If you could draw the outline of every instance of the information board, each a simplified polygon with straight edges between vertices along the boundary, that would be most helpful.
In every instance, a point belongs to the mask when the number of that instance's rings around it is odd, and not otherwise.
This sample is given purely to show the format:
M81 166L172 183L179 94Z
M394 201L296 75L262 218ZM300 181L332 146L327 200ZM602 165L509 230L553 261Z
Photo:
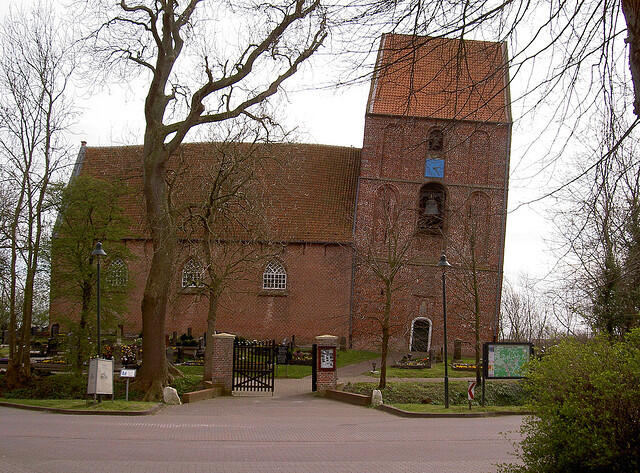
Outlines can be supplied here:
M336 347L319 347L318 350L319 354L318 361L318 369L321 371L334 371L336 367L335 365L336 359Z
M277 346L277 364L282 365L284 365L288 363L288 347L286 346Z
M503 342L497 342L495 343L485 343L483 348L484 370L484 376L488 379L502 379L521 378L526 377L526 370L525 365L530 361L533 349L531 343Z

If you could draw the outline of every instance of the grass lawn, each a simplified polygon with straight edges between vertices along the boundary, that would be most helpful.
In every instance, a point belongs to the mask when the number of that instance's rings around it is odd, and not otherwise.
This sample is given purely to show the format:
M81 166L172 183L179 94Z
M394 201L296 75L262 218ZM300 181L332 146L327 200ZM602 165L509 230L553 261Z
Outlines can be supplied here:
M186 366L188 365L178 365L177 368L185 375L196 375L203 376L204 366L200 365Z
M140 411L147 410L158 404L151 402L130 401L118 400L106 400L102 402L88 405L84 399L10 399L0 398L0 401L14 404L74 410L101 411Z
M438 363L429 369L408 369L387 367L387 378L444 378L444 363ZM475 377L475 371L457 371L449 367L448 374L449 378L460 378ZM469 358L463 358L463 362L468 363L472 363L476 360ZM373 374L367 371L366 375L378 378L380 373Z
M375 352L354 350L349 350L345 351L337 351L337 366L341 367L353 364L372 359L378 358L379 354ZM302 378L311 375L311 366L293 365L277 365L275 374L276 378ZM203 376L203 366L177 366L186 376Z
M473 405L470 411L468 405L450 405L449 409L444 408L442 405L420 404L402 403L394 403L393 406L406 411L416 412L439 413L470 413L493 412L499 411L502 412L506 412L523 413L528 412L526 406L488 406L482 407L477 405Z
M337 351L337 366L338 368L349 365L373 359L379 358L380 354L376 352L369 351L351 350L345 351Z

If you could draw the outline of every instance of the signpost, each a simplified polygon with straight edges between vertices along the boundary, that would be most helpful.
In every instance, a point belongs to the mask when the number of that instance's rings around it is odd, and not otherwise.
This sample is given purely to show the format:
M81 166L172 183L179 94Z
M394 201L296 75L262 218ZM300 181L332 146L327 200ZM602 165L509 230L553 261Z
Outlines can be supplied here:
M128 401L129 384L130 380L130 379L135 378L136 374L136 369L122 369L120 373L120 377L122 378L126 378L126 401Z
M468 396L469 408L471 411L471 406L472 402L474 399L475 394L474 389L475 391L476 382L474 381L469 381L468 392Z

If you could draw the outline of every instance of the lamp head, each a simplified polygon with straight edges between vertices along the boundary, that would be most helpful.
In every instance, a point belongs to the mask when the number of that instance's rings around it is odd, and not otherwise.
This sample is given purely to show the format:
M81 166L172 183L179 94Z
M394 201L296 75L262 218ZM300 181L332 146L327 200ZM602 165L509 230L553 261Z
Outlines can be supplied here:
M442 268L444 270L452 266L451 265L448 261L447 261L445 253L443 252L437 265L437 266Z
M97 257L105 256L107 255L105 251L103 250L101 242L97 242L97 243L92 253L93 256L99 256Z

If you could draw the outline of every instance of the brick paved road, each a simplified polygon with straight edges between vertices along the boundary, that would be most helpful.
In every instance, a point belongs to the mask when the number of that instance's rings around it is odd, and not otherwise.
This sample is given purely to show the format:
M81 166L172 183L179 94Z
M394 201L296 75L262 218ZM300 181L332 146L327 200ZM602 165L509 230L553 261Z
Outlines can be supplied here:
M144 417L70 416L0 408L0 473L44 472L48 473L209 472L267 473L278 472L439 472L495 472L494 463L510 460L511 445L521 420L519 416L477 419L404 419L371 409L352 406L299 393L301 383L281 381L276 397L221 398L188 405L168 407L156 415Z

